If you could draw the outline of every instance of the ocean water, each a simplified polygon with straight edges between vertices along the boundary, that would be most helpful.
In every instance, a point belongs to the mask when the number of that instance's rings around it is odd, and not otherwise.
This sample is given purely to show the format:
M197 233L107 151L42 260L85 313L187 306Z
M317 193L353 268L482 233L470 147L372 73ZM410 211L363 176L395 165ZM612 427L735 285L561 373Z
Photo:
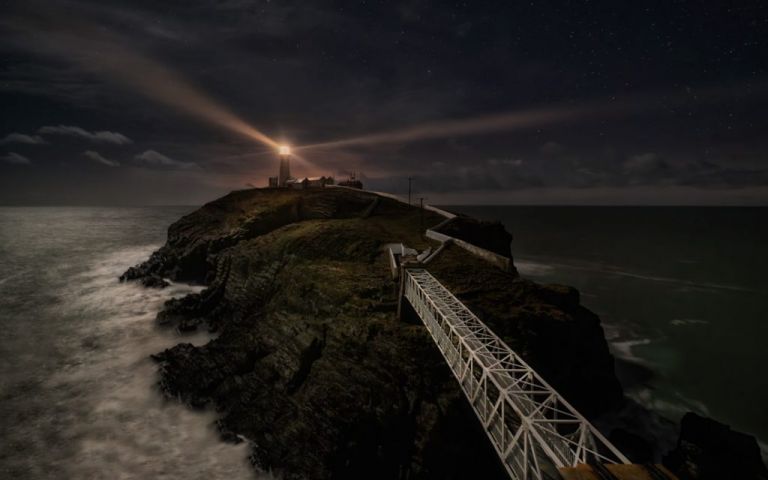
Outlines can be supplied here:
M478 217L502 221L513 235L512 252L520 275L540 282L573 285L581 291L582 303L600 315L613 353L619 361L618 372L629 397L669 419L678 420L687 410L703 414L758 437L765 453L768 442L768 333L768 208L634 207L515 207L473 206L447 208Z
M249 479L256 477L247 460L247 444L232 445L220 441L214 427L215 413L189 410L175 401L165 401L155 387L157 369L148 356L182 341L200 344L209 340L205 335L181 336L155 327L153 318L166 299L192 292L195 288L178 284L163 290L144 289L136 285L119 283L117 277L128 267L144 259L165 241L167 227L191 208L0 208L0 471L0 478L31 479L208 479L212 478Z

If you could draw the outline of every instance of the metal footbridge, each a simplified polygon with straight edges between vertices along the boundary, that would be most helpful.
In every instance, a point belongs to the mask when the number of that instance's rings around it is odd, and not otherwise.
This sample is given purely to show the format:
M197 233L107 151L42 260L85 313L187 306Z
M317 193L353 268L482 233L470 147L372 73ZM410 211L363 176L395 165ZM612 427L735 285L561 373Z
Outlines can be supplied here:
M510 477L517 480L579 478L616 478L605 465L618 467L631 462L620 452L591 424L448 290L423 268L404 268L402 272L402 292L425 325L459 383ZM596 476L570 477L563 472L588 464L595 466Z

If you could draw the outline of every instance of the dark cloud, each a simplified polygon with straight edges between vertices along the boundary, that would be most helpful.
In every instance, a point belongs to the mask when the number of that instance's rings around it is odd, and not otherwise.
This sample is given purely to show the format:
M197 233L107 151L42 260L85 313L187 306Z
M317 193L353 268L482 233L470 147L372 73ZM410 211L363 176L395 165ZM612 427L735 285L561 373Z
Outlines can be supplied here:
M629 174L643 174L651 172L656 172L667 169L668 165L662 160L658 158L657 154L650 152L630 157L623 165L624 171Z
M632 156L623 163L619 178L624 180L630 184L642 184L655 183L659 181L674 181L673 170L669 164L654 153L650 152Z
M43 144L47 143L41 136L37 135L28 135L14 132L7 135L0 140L0 145L15 143L34 145L37 144Z
M22 96L33 99L38 98L74 105L79 109L98 109L111 103L109 91L104 84L87 75L80 69L72 65L63 64L35 56L32 61L9 61L0 71L0 94L4 93L8 96ZM39 126L41 118L36 118L35 123ZM4 44L0 43L0 49Z
M412 183L421 193L446 193L460 191L481 191L515 189L537 189L546 185L545 179L541 177L535 169L525 168L525 161L519 158L492 158L466 166L454 167L442 162L435 162L431 165L434 173L428 174L411 175ZM409 175L404 175L380 177L369 177L363 174L362 178L365 184L376 190L389 191L402 194L407 192Z
M119 145L124 145L134 143L131 139L120 133L108 131L98 131L90 132L80 127L74 126L59 125L57 126L44 126L38 129L38 133L44 135L60 135L76 137L99 143L109 143Z
M710 161L696 160L677 164L662 164L653 174L646 183L653 184L665 184L672 183L677 185L692 186L707 188L736 188L762 186L768 186L768 168L737 168L720 165Z
M193 162L187 162L175 160L154 150L148 150L134 157L138 164L143 166L186 170L199 168L197 164Z
M564 147L558 143L553 141L549 141L541 146L541 152L548 155L556 155L560 154L564 152Z
M7 155L0 156L0 160L4 162L9 164L20 165L30 165L32 162L26 157L17 153L13 152L9 152Z
M97 152L89 150L83 153L86 157L94 161L107 166L112 167L116 167L120 166L120 162L106 158Z
M630 192L637 187L673 188L677 186L706 189L719 188L727 189L753 187L768 188L768 169L750 168L734 168L703 160L686 160L670 161L663 158L658 154L649 152L629 156L624 162L615 162L612 154L598 153L585 158L563 155L554 159L549 153L542 156L498 158L472 162L468 165L458 166L440 161L430 163L433 174L412 175L412 184L421 192L442 194L462 192L530 191L532 196L545 193L547 189L588 189L623 188ZM364 177L366 182L371 188L400 193L407 193L408 175Z

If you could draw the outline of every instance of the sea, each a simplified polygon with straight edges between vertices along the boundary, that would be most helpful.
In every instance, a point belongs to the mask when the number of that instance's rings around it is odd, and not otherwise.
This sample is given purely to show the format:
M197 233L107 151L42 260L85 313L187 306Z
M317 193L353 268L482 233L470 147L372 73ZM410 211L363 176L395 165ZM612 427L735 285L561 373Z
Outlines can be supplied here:
M647 409L677 423L688 410L712 418L758 438L764 458L768 458L768 362L768 207L622 207L506 206L448 206L449 210L503 223L513 235L512 250L515 265L521 276L538 282L571 285L580 290L582 304L600 315L610 348L617 361L617 372L628 396Z
M0 433L0 479L261 479L249 465L247 443L233 444L221 442L214 426L215 412L193 411L172 400L164 400L157 388L157 368L149 356L181 342L204 343L210 339L204 334L183 337L155 325L155 316L166 300L200 289L178 284L161 291L118 282L119 275L164 243L168 225L194 208L188 207L115 208L0 208Z
M31 479L177 479L270 479L269 473L255 473L248 462L248 445L221 442L215 428L215 412L189 409L173 400L165 400L157 388L157 371L150 355L181 342L203 344L211 339L207 334L184 335L156 326L154 318L165 301L201 289L176 283L161 291L118 282L118 276L164 243L169 224L196 207L99 208L95 207L0 207L0 478ZM676 421L686 410L708 415L768 442L768 348L768 208L533 207L462 206L449 209L503 222L514 235L512 250L520 274L535 281L573 285L581 291L582 303L600 315L627 394L648 409Z

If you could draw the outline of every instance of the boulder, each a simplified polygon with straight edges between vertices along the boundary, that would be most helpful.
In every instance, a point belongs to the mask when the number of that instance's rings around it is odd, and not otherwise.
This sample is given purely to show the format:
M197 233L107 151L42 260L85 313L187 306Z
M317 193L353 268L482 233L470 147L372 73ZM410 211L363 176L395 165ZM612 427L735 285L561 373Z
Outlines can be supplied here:
M680 434L676 448L663 458L663 463L682 480L717 480L728 479L751 480L768 480L768 470L763 462L757 441L753 436L734 431L729 426L688 411L681 421Z

